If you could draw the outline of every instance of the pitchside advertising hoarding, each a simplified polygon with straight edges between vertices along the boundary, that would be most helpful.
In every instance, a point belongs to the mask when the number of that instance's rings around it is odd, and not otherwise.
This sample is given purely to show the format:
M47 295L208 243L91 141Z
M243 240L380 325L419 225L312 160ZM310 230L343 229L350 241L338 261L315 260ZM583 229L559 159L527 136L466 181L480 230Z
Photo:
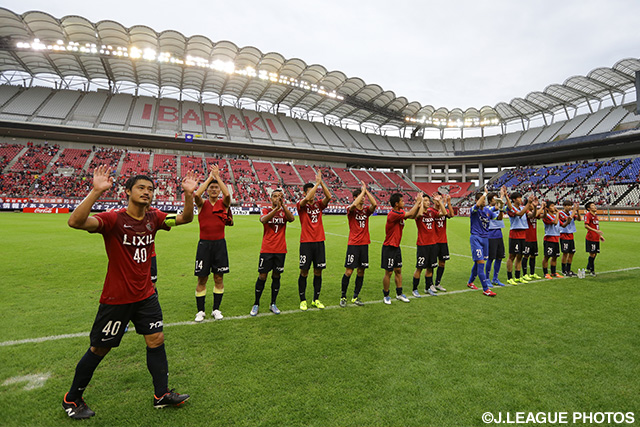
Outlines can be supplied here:
M11 211L20 211L30 213L68 213L74 210L81 201L80 199L51 198L0 198L0 210ZM609 210L601 209L597 211L601 221L622 222L631 222L640 223L640 209L629 209L617 208ZM246 203L231 207L233 215L241 215L260 214L263 207L272 206L268 203ZM179 201L157 201L152 206L158 209L168 212L181 212L185 203ZM92 211L106 211L126 207L126 201L99 201L94 204ZM322 213L330 215L346 215L348 205L330 204ZM454 208L455 216L469 216L471 207ZM378 207L373 215L386 215L391 209L387 207ZM286 205L297 216L295 204ZM197 215L197 206L194 211Z

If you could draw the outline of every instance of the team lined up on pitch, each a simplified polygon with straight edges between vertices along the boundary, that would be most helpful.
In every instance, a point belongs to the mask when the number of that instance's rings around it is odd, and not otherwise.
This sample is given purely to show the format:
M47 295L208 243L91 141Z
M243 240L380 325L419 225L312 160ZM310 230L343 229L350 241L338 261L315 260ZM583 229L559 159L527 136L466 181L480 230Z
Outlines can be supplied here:
M223 319L220 307L224 291L224 274L229 272L229 262L224 233L225 227L233 224L230 194L217 165L213 165L207 179L198 186L198 176L191 171L183 178L184 210L181 214L167 214L151 207L154 190L153 180L145 175L132 176L126 183L127 207L90 216L92 207L113 184L110 167L102 166L95 168L91 192L74 210L68 221L69 227L102 234L109 262L98 310L90 335L90 346L78 363L70 389L63 397L62 407L72 419L85 419L96 415L84 401L83 394L97 367L113 347L118 347L130 321L134 324L136 332L145 338L148 369L151 375L154 389L153 407L180 406L190 397L168 388L168 365L164 341L162 312L154 284L157 274L155 259L155 232L193 221L195 203L199 210L200 237L195 262L197 322L205 320L206 285L210 274L214 276L214 296L212 316L216 319ZM524 283L534 274L536 255L535 224L542 217L545 227L543 270L546 278L561 277L555 268L562 244L564 274L572 275L571 262L575 248L573 241L576 220L580 220L578 207L565 203L563 211L558 212L553 203L541 204L533 196L525 202L517 192L507 196L504 186L498 194L478 193L471 214L471 249L474 262L468 287L478 289L473 283L476 276L480 279L484 295L494 296L493 285L504 286L498 279L501 261L504 257L504 244L502 238L503 216L506 212L512 220L509 241L508 284ZM396 288L396 299L405 303L411 302L403 292L401 239L406 219L415 219L418 231L416 258L412 295L420 299L419 286L423 269L425 273L425 293L433 296L446 291L441 282L449 255L445 221L454 215L450 196L418 194L414 205L406 212L402 193L393 193L390 198L391 211L387 216L381 259L384 304L391 304L390 285L393 275ZM313 264L313 296L309 305L322 310L325 306L320 300L323 270L326 266L322 213L333 196L318 171L315 183L306 183L303 188L304 196L296 206L301 225L298 289L301 310L308 310L306 291L309 272ZM287 223L295 221L292 212L286 207L282 190L276 189L270 196L272 206L263 209L260 218L264 230L255 290L255 300L250 315L257 316L268 273L272 273L270 309L275 314L281 313L276 304L287 251L285 234ZM364 305L359 297L365 272L369 265L369 218L377 207L376 201L363 182L361 188L353 192L354 200L347 210L350 231L345 261L340 306L347 306L347 293L351 275L356 271L355 288L350 303ZM595 276L594 264L600 241L605 239L599 229L595 205L587 202L585 224L588 231L586 243L590 255L587 269ZM321 187L324 198L316 201L316 193ZM527 230L533 230L532 241L527 241ZM492 263L494 267L493 281L488 280ZM532 270L526 275L526 257Z

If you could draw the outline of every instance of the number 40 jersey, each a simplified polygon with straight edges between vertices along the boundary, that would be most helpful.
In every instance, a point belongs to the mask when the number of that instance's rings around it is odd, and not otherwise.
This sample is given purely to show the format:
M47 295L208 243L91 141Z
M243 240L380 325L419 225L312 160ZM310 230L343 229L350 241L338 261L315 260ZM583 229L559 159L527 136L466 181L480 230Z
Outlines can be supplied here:
M126 208L114 210L100 213L93 216L98 220L99 225L95 232L102 234L109 262L101 296L100 303L113 305L133 303L146 299L155 292L151 277L151 255L154 249L155 236L158 229L171 230L165 221L167 214L155 209L146 212L143 220L136 220L126 213Z

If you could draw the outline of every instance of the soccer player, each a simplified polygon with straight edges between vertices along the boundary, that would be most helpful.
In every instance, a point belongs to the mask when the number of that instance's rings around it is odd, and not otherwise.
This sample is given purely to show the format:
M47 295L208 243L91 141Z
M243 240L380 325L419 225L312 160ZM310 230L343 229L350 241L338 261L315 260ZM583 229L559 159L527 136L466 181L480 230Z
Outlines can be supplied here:
M326 306L319 300L322 283L322 270L326 268L325 242L325 236L322 219L322 211L326 208L332 197L330 190L323 181L321 171L317 171L316 184L308 183L304 184L303 189L304 196L296 205L301 225L300 248L300 254L298 286L300 301L300 309L304 311L308 309L306 298L307 278L312 262L314 266L314 276L313 281L314 293L311 306L322 309ZM325 197L318 202L315 198L318 187L322 188Z
M391 274L394 274L396 289L396 299L406 303L411 301L403 294L402 283L402 257L400 245L405 219L411 219L415 218L423 207L423 198L422 193L418 193L414 206L407 212L404 211L404 202L402 193L393 193L390 197L390 204L393 210L387 214L385 233L385 240L383 244L381 255L381 266L385 271L383 279L383 302L386 304L391 304L390 291L390 284Z
M413 288L412 295L417 298L421 297L418 289L422 270L426 268L425 275L425 292L432 296L437 296L436 290L433 281L433 269L438 266L437 247L437 238L435 226L435 219L446 214L445 208L442 202L442 197L438 195L433 197L434 204L438 209L431 207L431 197L424 193L422 205L415 218L417 229L417 238L416 269L413 275Z
M361 190L353 190L354 199L352 203L347 209L347 214L349 226L349 236L347 250L345 260L345 272L342 278L341 291L340 307L346 307L347 303L347 298L346 296L351 276L354 270L357 269L357 273L355 281L355 288L351 302L358 306L363 306L364 304L359 297L363 284L365 271L369 266L369 262L368 251L370 242L369 227L368 229L369 218L374 212L377 206L377 202L373 196L368 190L365 183L362 182ZM369 202L369 206L365 208L364 203L365 195Z
M250 313L251 316L256 316L259 311L259 304L261 296L264 290L266 280L269 272L272 272L271 295L270 311L276 314L280 314L280 310L276 307L276 301L280 286L281 273L284 271L285 259L287 251L286 238L285 232L287 223L294 221L294 216L286 206L282 189L278 188L271 193L270 199L272 206L263 208L260 221L263 225L263 238L260 254L258 271L259 275L255 285L255 301Z
M435 288L438 291L446 292L446 289L440 284L445 270L445 264L450 258L447 238L446 225L446 220L455 216L451 202L451 197L448 193L446 196L442 196L445 207L446 213L444 216L440 216L435 220L436 228L437 244L438 266L436 272Z
M590 274L590 275L595 277L595 259L600 250L600 241L605 241L603 233L599 228L599 220L597 214L597 205L593 202L587 202L585 208L587 211L584 221L584 225L587 230L586 241L586 250L589 254L588 263L586 269Z
M490 209L486 206L487 190L485 186L483 193L475 193L476 204L471 208L470 221L470 244L472 256L474 263L469 281L467 286L472 289L478 289L473 282L476 276L479 278L483 289L483 295L493 297L497 295L489 287L490 284L485 273L485 260L488 259L488 230L490 219Z
M581 217L579 211L579 206L577 202L573 203L566 199L563 203L563 209L558 213L560 226L560 243L562 254L562 271L565 276L571 277L575 277L578 275L571 270L572 261L576 251L575 247L574 234L576 231L575 221L581 221Z
M522 261L522 274L524 275L524 279L528 281L543 278L535 272L536 266L536 259L538 255L537 228L537 222L544 214L543 209L538 209L538 200L536 196L532 196L528 199L531 201L531 209L527 214L528 227L526 231L525 242ZM529 272L527 272L527 265L529 268Z
M521 283L527 283L528 281L521 277L522 259L525 241L526 233L528 226L526 214L531 210L531 200L523 204L522 194L518 192L512 192L511 197L507 197L508 214L510 218L509 249L509 257L507 263L507 274L508 278L507 283L514 285ZM515 280L513 276L514 263L515 265Z
M128 198L127 207L90 216L91 208L112 185L111 169L103 165L94 169L93 186L90 192L69 217L68 225L73 228L102 234L109 262L100 300L100 305L90 335L90 347L78 363L70 390L63 397L62 405L68 416L74 419L85 419L95 415L83 400L83 394L99 364L112 348L119 346L129 320L133 321L137 333L143 335L147 348L147 366L153 380L154 392L153 406L157 408L180 405L190 397L185 394L178 394L168 388L168 366L164 342L162 311L151 280L150 253L158 230L169 230L171 226L189 223L193 218L193 194L197 186L197 176L192 172L187 173L182 182L185 197L183 214L169 215L158 210L146 211L153 196L154 184L150 177L139 175L128 179L124 187Z
M195 294L196 298L197 312L194 322L202 322L205 318L206 285L210 274L213 273L214 280L213 301L213 309L211 314L215 320L221 320L223 316L220 310L220 306L224 292L224 274L229 273L229 264L227 248L225 237L225 226L232 225L232 221L229 217L231 198L228 188L220 177L219 165L215 164L210 167L209 177L199 186L194 195L194 199L199 211L198 219L200 231L194 273L197 278L197 284ZM208 196L206 200L201 197L206 190Z
M492 264L494 265L494 271L493 278L490 285L505 286L499 279L499 273L502 261L505 257L505 248L503 238L502 229L504 225L503 217L504 197L506 193L506 187L503 186L500 191L500 199L497 193L488 193L487 197L490 207L490 220L488 234L489 249L488 256L488 260L486 264L486 276L489 280Z
M554 277L565 277L556 271L557 262L557 258L560 254L560 248L559 244L560 232L558 213L554 202L549 200L543 206L544 213L543 220L545 229L544 242L543 272L545 279L551 279ZM549 263L550 265L550 269L551 273L549 273Z

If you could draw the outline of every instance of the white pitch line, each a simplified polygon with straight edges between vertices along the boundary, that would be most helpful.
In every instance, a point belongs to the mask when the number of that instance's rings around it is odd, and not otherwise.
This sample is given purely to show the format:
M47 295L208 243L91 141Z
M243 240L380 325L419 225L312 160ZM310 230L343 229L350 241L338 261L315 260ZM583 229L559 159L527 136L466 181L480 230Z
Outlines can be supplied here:
M25 339L0 342L0 347L11 346L23 344L44 342L72 338L88 337L90 332L81 332L81 333L57 335ZM200 323L221 322L235 320L242 320L251 318L253 316L247 315L225 317L221 320L207 319ZM169 327L191 325L195 325L199 323L193 321L182 321L165 324L164 327ZM471 289L463 289L461 290L450 291L443 293L438 293L438 297L476 291ZM598 272L599 275L636 270L640 269L640 267L630 267L610 271ZM303 313L298 309L281 311L281 315L290 314ZM378 304L384 302L380 299L365 302L366 305L373 304ZM276 316L272 313L262 313L254 317ZM333 306L327 306L324 310L340 308L338 304ZM529 282L530 283L544 282L548 279L542 279ZM358 308L353 305L349 305L348 308ZM424 296L421 298L434 298L430 296ZM129 331L134 331L133 325L129 329ZM312 312L321 310L315 309L311 309ZM504 287L514 287L511 284ZM409 296L410 299L416 299L415 297ZM552 279L556 281L559 279Z
M43 374L34 374L30 375L20 376L9 378L4 381L2 385L6 386L18 383L26 382L27 383L23 388L23 390L27 391L36 389L44 387L46 381L50 378L51 374L47 372Z
M325 234L346 238L349 236L329 232L325 232ZM402 245L401 243L400 247L411 249L417 249L417 247L416 246L406 245ZM468 258L472 258L471 256L452 253L449 254L451 255L458 256ZM372 243L382 244L385 242L381 241L371 240Z

